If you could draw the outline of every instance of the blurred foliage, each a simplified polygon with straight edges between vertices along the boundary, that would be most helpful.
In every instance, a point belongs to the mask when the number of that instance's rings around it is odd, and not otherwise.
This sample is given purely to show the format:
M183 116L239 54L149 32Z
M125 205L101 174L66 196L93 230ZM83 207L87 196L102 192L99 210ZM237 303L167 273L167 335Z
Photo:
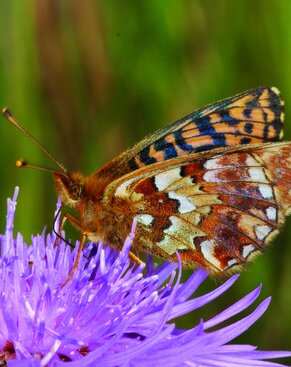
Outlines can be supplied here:
M146 134L206 104L259 85L275 85L281 90L286 102L287 114L285 136L291 138L291 76L289 72L291 53L290 1L271 2L244 0L199 1L149 0L145 1L41 0L20 1L16 0L0 0L0 106L8 105L25 127L71 170L79 169L87 175ZM222 301L216 302L216 309L210 308L203 317L211 316L262 282L264 286L262 296L273 295L273 300L267 313L240 341L254 344L266 349L291 349L291 266L291 234L289 223L270 249L242 274L239 281ZM12 195L15 185L20 186L16 224L16 230L21 230L29 241L29 233L41 232L46 222L50 230L56 201L51 175L29 169L21 170L14 169L14 160L21 157L40 165L55 167L28 139L2 119L0 126L1 145L0 150L1 193L0 218L2 231L4 226L6 198ZM206 286L209 290L221 281L209 280ZM195 321L187 318L182 324L187 327ZM75 239L80 235L72 232Z

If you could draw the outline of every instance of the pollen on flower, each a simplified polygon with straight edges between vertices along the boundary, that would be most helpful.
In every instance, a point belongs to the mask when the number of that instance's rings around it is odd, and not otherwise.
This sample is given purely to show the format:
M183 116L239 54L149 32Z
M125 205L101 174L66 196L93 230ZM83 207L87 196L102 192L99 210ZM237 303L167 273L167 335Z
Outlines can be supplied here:
M263 360L291 356L291 352L259 352L251 345L230 344L232 339L244 332L264 313L270 302L270 298L264 300L248 315L233 323L228 320L248 307L259 297L260 286L217 316L204 320L192 329L182 330L176 328L173 319L195 310L212 301L228 290L237 281L238 275L232 277L213 291L196 298L193 293L208 275L202 270L196 270L184 284L180 283L181 275L181 264L178 253L178 265L167 263L156 267L149 255L146 268L144 264L138 266L130 261L128 257L134 234L135 224L121 252L117 252L105 244L89 244L84 250L83 257L76 272L64 288L61 287L74 262L75 250L71 251L68 245L61 240L57 248L53 247L55 236L50 234L33 235L29 247L23 240L22 234L13 234L13 227L18 189L16 189L12 200L8 199L8 209L5 232L0 237L0 365L17 366L61 366L65 361L66 365L83 366L123 366L136 365L152 367L153 365L190 366L205 366L230 365L234 366L259 364L265 366L280 366Z

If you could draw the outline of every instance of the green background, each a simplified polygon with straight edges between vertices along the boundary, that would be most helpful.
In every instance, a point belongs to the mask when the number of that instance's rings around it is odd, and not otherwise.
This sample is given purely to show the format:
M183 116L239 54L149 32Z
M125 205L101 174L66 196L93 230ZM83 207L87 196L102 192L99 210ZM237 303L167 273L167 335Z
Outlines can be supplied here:
M102 164L152 131L204 105L259 85L275 85L281 90L286 102L286 139L291 137L291 29L290 25L291 5L290 0L274 1L214 1L206 0L196 1L176 0L112 1L74 0L68 1L38 0L32 1L0 0L0 106L9 106L16 116L31 133L47 146L50 151L71 170L79 170L88 175ZM273 300L266 314L246 333L236 341L257 345L262 349L291 349L291 220L264 256L260 257L243 272L238 282L222 297L204 309L179 322L179 326L189 328L202 317L207 318L235 301L262 282L263 288L261 299L272 294ZM29 242L30 233L40 233L45 225L51 230L56 199L51 174L27 169L16 169L13 162L21 157L34 163L55 168L54 164L15 128L2 119L0 125L0 170L1 174L0 197L1 232L4 228L7 197L11 196L16 185L20 186L15 231L21 231ZM207 280L203 290L214 288L221 280ZM80 235L73 231L73 239Z

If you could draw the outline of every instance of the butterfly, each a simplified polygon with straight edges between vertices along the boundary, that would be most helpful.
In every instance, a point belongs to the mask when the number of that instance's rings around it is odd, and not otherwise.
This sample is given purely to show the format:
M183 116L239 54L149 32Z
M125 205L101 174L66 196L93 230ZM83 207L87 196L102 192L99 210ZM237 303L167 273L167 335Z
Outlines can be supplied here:
M284 105L277 88L259 87L209 105L153 133L94 172L87 178L78 172L70 173L59 163L62 171L54 171L54 178L56 191L64 206L72 207L78 215L64 214L62 225L68 220L83 234L77 258L69 279L77 266L85 240L108 242L114 248L121 249L135 219L137 223L130 257L139 262L136 252L143 251L175 263L178 251L184 267L202 267L210 273L223 274L237 270L257 254L261 253L273 237L278 233L291 209L291 142L282 142L283 131ZM3 112L9 120L13 118L6 108Z

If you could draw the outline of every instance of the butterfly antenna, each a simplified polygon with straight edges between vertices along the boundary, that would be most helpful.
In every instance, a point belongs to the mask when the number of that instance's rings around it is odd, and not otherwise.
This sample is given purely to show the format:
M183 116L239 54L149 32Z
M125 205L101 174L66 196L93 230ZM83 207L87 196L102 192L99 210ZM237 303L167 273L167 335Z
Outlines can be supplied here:
M39 170L53 173L57 173L62 175L66 177L69 177L65 173L57 171L53 169L46 167L33 164L27 161L22 159L18 159L15 163L16 167L19 168L27 167Z
M2 111L3 116L17 128L25 135L40 149L62 170L66 177L68 173L66 169L49 151L36 139L21 125L19 124L13 116L9 109L5 107ZM18 167L22 167L27 166L47 171L55 172L57 172L50 169L47 169L42 167L36 166L22 160L18 160L16 163L17 168Z

